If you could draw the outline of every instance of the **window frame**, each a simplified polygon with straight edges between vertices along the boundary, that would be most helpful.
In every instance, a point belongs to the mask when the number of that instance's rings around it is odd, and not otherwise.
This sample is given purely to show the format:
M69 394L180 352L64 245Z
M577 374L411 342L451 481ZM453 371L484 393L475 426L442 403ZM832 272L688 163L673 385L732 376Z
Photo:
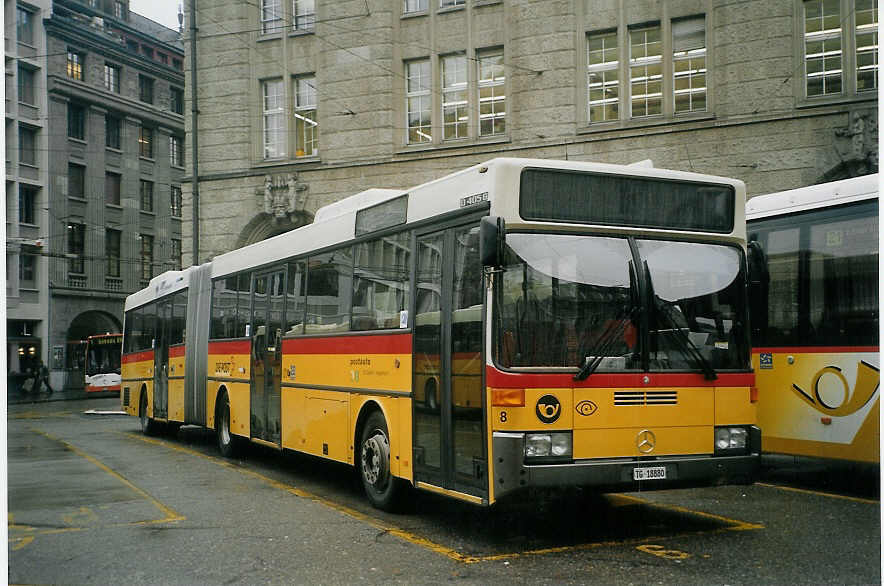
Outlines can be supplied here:
M153 127L141 126L139 134L139 154L141 158L153 159L155 153L154 149L155 135Z
M447 142L468 139L470 135L470 98L469 67L466 53L460 52L440 56L441 115L442 129L442 141ZM450 79L448 64L453 64L454 68L452 74L454 79L452 83L446 85ZM454 122L448 122L445 118L448 113L454 113ZM448 137L448 131L453 128L453 136Z
M86 118L87 114L85 106L72 102L68 102L67 107L67 138L82 141L86 141Z
M276 34L282 31L284 27L284 20L282 10L282 0L261 0L259 7L258 5L260 29L259 34L266 35Z
M489 138L507 136L507 81L505 55L504 48L497 48L481 49L476 51L476 90L477 100L476 104L477 114L477 138ZM483 101L492 103L491 114L485 114L483 118L492 120L491 132L483 132L482 95L482 90L491 88L491 97ZM484 65L483 61L499 58L501 63L492 65L493 70L499 68L502 77L497 77L492 70L492 77L483 79L482 69ZM502 120L502 131L496 130L496 120ZM496 94L496 88L502 88L503 92L502 97ZM496 104L503 103L503 112L498 111Z
M21 224L36 225L37 215L36 217L37 201L39 197L39 188L33 186L19 183L19 197L18 222Z
M139 212L155 213L155 185L153 181L144 179L140 179L139 184Z
M433 144L432 103L432 91L433 87L432 70L432 60L428 57L404 61L405 77L405 144L410 146ZM417 114L418 123L413 126L411 122L413 114ZM413 109L413 104L417 104L417 109ZM426 114L426 124L424 124L424 114ZM412 140L412 133L416 139ZM411 67L415 68L414 73ZM429 134L423 131L428 130ZM412 83L416 84L413 88Z
M291 0L292 14L292 32L311 32L315 29L316 15L316 5L315 0Z
M587 106L587 121L591 124L597 124L621 120L621 114L623 110L621 102L622 97L620 89L622 78L619 35L617 30L606 29L608 30L591 31L586 34ZM596 64L592 62L592 55L593 51L591 41L594 37L602 41L600 50L604 59L609 49L605 40L613 37L616 61L602 61ZM596 107L601 107L602 119L593 121L593 115L594 102L598 103ZM599 100L592 100L592 92L595 85L601 89L603 97ZM616 117L608 118L606 105L613 102ZM615 94L614 98L605 97L609 89L613 86ZM607 74L612 71L616 74L615 80L609 80ZM595 75L600 75L602 81L594 82L592 78Z
M170 216L173 218L182 218L182 211L183 197L181 185L170 185Z
M177 167L183 168L185 165L184 140L182 137L172 134L169 137L170 166Z
M18 159L20 164L26 165L32 167L37 166L37 157L38 129L23 124L19 124L19 142L18 146L19 154ZM25 137L29 137L26 142Z
M105 114L105 147L120 150L122 143L122 121L120 117L110 114Z
M293 77L294 106L293 115L295 119L295 133L296 137L295 152L295 158L319 156L319 131L316 80L315 73ZM302 84L305 88L302 92Z
M184 111L184 90L175 86L170 86L170 111L174 113L183 115Z
M115 172L105 171L105 204L118 207L121 207L122 175Z
M262 100L261 104L262 138L262 160L276 160L285 158L287 154L287 145L285 95L285 85L282 78L274 78L260 81Z
M155 90L155 80L152 78L143 74L139 74L139 101L149 104L153 104L155 97L154 88Z
M117 278L121 277L121 242L122 231L111 228L105 228L105 246L106 268L106 276Z
M68 78L78 81L84 81L85 71L85 53L76 49L68 48L67 51L66 72Z
M67 226L68 230L67 249L67 254L70 256L68 266L68 272L76 274L85 274L85 268L86 224L77 222L68 222Z
M36 70L19 63L18 70L18 75L17 86L18 94L17 99L19 103L35 106L37 105L36 78Z
M34 40L34 24L35 12L28 8L20 5L16 5L16 42L31 46L33 46Z
M82 200L86 199L86 168L84 165L68 162L68 182L68 197ZM72 193L72 187L78 187L79 189L78 193Z
M138 237L140 241L139 252L139 256L140 268L139 273L141 281L149 281L153 276L154 252L154 236L146 233L140 233Z
M104 78L103 82L106 90L119 94L121 85L120 79L121 77L121 67L115 64L109 62L105 62L104 67Z

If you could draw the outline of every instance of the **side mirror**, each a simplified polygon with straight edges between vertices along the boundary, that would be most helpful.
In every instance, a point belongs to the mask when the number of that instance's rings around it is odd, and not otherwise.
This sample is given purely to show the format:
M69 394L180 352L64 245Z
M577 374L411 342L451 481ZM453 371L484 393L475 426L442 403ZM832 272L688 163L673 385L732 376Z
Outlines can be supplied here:
M479 243L479 250L480 260L483 266L488 267L497 267L502 264L505 239L505 224L503 218L492 216L486 216L481 218L480 222Z

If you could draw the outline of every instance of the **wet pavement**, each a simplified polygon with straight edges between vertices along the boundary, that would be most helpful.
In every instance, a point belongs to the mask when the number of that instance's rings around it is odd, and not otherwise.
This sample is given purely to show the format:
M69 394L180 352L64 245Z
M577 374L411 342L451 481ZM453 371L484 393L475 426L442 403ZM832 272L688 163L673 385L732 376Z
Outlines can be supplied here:
M91 398L104 398L119 397L119 391L101 392L86 392L84 388L71 388L57 389L51 392L44 387L40 392L17 390L10 390L7 394L7 405L13 405L59 401L81 400Z

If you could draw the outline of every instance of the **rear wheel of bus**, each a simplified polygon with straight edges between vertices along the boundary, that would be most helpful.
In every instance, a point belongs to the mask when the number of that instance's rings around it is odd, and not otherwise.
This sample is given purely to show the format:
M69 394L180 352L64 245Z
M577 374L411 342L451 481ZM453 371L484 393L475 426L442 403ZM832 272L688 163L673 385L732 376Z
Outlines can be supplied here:
M230 431L230 409L228 397L226 392L222 392L216 403L215 426L218 449L223 456L229 458L235 455L238 445L237 439Z
M146 389L142 389L139 405L139 416L142 433L146 435L153 435L157 432L158 424L153 418L149 417L148 410L147 396Z
M400 480L392 476L390 469L390 445L387 425L384 417L380 411L375 411L368 416L362 429L359 453L359 467L360 475L365 492L372 505L382 510L391 511L396 510L398 503L398 498L402 491L402 484Z

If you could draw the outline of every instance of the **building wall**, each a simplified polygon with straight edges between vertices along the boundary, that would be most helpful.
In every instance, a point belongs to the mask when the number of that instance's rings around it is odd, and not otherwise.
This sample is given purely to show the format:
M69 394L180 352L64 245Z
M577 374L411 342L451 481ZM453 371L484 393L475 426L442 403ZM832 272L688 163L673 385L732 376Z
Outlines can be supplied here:
M197 75L187 69L188 84L195 80L199 93L200 261L305 222L321 206L370 187L406 188L496 156L540 157L620 163L651 159L656 166L736 177L746 182L750 196L877 170L877 90L858 91L853 75L855 69L854 0L840 2L845 31L843 92L807 98L805 83L804 3L799 0L777 2L722 0L466 0L461 7L440 9L438 0L428 0L428 9L404 15L401 2L319 2L313 30L292 30L290 4L283 3L283 31L262 33L258 4L205 0L198 13ZM629 116L630 34L648 25L659 26L662 67L660 116ZM699 16L705 31L705 109L675 112L675 31ZM610 122L589 121L587 77L589 39L612 31L617 42L620 118ZM506 104L505 134L481 137L476 59L487 49L503 50ZM456 51L467 55L469 136L459 141L443 141L441 59ZM406 63L429 58L431 67L432 142L407 145ZM315 73L320 148L318 156L293 157L295 125L292 109L296 98L292 79ZM262 80L283 79L287 143L284 157L264 159ZM264 203L298 193L284 213L269 213ZM184 224L192 220L191 185L185 185ZM192 259L190 231L184 230L185 263ZM184 62L189 69L191 46Z
M46 22L47 126L54 130L48 135L48 210L46 246L48 275L43 291L51 291L49 307L51 357L58 382L70 386L82 386L82 374L77 367L75 343L89 335L122 330L124 297L144 286L151 276L178 266L172 255L171 241L181 239L181 220L171 214L171 186L179 186L186 170L170 160L170 136L177 136L184 145L183 114L171 111L171 89L183 90L183 51L177 33L130 12L126 1L122 19L114 16L115 3L94 7L72 0L55 0L51 17ZM107 230L120 232L119 276L108 272ZM76 270L69 234L75 225L85 226L84 248L81 254L83 271ZM80 107L85 114L83 138L71 137L68 117L72 108ZM142 275L141 235L154 237L153 258ZM84 192L75 194L70 179L71 164L85 169ZM142 127L153 129L153 156L142 156L140 145ZM120 176L120 203L108 201L107 174ZM141 181L153 183L153 210L142 209ZM108 117L120 120L119 146L108 145ZM68 61L70 51L80 53L82 80L72 76ZM144 101L139 90L141 78L153 80L153 102ZM106 85L107 64L117 67L118 89ZM54 349L61 349L63 361L55 361Z
M6 245L6 276L7 368L10 373L23 371L36 359L49 361L48 322L49 297L46 285L48 265L43 255L48 225L47 199L48 195L48 128L46 122L46 73L43 56L47 52L42 20L50 11L49 0L40 0L21 5L11 0L4 0L5 109L5 130L6 160L5 179ZM33 203L33 217L21 222L19 193L23 189L32 189L35 196ZM34 132L33 162L28 161L19 141L20 127ZM31 17L29 39L24 31L17 31L17 10L24 9ZM33 280L20 281L20 270L24 255L34 263ZM31 71L31 97L26 97L19 92L23 70ZM14 387L15 381L9 380L10 388Z

